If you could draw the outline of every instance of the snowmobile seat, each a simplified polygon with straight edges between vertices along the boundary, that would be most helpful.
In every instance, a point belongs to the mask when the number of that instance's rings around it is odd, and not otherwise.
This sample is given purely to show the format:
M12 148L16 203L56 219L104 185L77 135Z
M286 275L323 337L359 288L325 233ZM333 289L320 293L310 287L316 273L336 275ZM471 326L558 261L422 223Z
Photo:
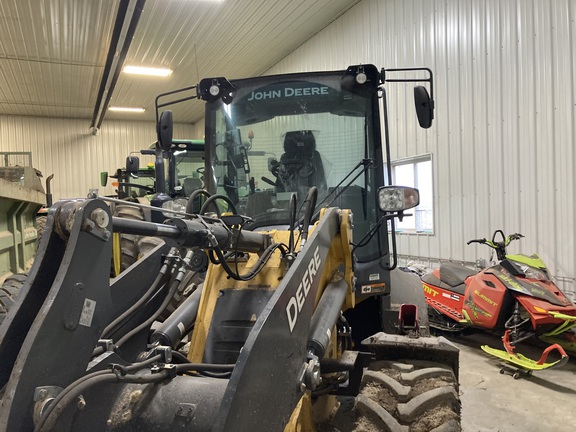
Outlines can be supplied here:
M451 287L451 290L464 294L464 287L460 287L460 285L464 285L465 280L469 277L477 274L477 272L461 265L450 263L445 263L440 266L440 280Z

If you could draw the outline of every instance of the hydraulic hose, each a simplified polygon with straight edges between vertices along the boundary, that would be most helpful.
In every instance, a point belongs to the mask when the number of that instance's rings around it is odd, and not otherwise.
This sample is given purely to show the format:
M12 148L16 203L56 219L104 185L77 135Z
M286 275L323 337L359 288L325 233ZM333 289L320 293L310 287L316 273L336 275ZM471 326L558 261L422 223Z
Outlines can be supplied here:
M77 385L63 397L46 418L35 428L34 432L49 432L54 431L58 418L68 405L76 399L83 393L90 388L98 384L109 383L132 383L145 384L163 381L169 377L168 371L162 371L158 373L144 376L138 375L129 375L123 376L121 380L112 373L95 376L88 379Z
M161 305L152 316L138 326L133 329L123 336L117 343L117 347L121 347L125 342L144 329L150 326L167 307L174 296L183 279L191 258L194 252L190 249L186 254L186 255L176 277L163 301Z
M177 364L176 367L177 372L180 373L193 371L204 372L229 372L233 370L236 364L219 364L197 363L184 363L182 364Z
M294 232L296 224L297 202L296 194L292 193L290 199L290 216L289 214L290 219L289 242L288 252L290 255L294 254L295 246Z
M229 205L229 209L231 210L233 214L238 214L235 206L231 199L225 195L217 194L209 197L207 199L200 209L200 214L204 214L208 209L211 204L216 208L216 212L219 216L220 214L219 210L215 202L218 198L224 201Z
M78 379L65 388L52 402L47 408L46 411L36 426L33 432L45 432L52 431L60 415L69 404L72 401L90 387L97 384L107 382L117 382L118 378L112 370L102 370L84 376ZM124 368L125 373L135 372L144 368L161 359L162 355L157 355L145 361L133 364ZM126 381L130 383L135 381Z
M34 432L49 432L55 430L56 423L61 414L70 403L89 388L95 385L103 383L111 383L117 381L116 375L108 373L94 376L84 380L82 382L75 385L74 389L65 394L56 405L56 399L52 404L54 407L49 414L40 421L34 430Z
M300 249L304 246L307 240L310 222L311 222L313 212L316 206L317 199L318 193L318 189L314 186L309 189L306 199L307 205L303 221L301 238Z
M117 376L113 370L106 370L98 371L80 378L71 384L58 395L48 407L45 413L36 426L33 432L49 432L54 431L60 416L71 402L75 400L84 392L95 385L107 383L125 383L146 384L158 382L168 379L172 375L166 370L151 374L139 375L134 374L134 373L156 362L161 359L161 355L157 355L147 360L123 368L123 376ZM194 371L208 373L230 373L234 368L235 364L214 364L192 363L175 364L175 369L177 374Z
M101 339L105 339L109 337L111 333L117 329L117 327L125 321L149 300L152 296L161 286L164 278L165 278L169 268L172 264L176 251L175 247L170 250L169 256L164 263L154 281L146 293L133 305L108 325L102 332Z
M259 258L254 266L244 275L240 275L233 271L228 264L221 249L216 247L215 252L218 257L220 263L222 267L231 278L235 280L242 281L246 281L250 280L256 276L264 266L273 253L276 249L280 248L284 256L286 252L285 246L281 244L273 243L265 250Z
M185 212L189 214L194 214L194 203L196 199L199 195L204 195L208 199L211 195L209 192L203 189L199 189L194 191L193 191L188 199L188 201Z

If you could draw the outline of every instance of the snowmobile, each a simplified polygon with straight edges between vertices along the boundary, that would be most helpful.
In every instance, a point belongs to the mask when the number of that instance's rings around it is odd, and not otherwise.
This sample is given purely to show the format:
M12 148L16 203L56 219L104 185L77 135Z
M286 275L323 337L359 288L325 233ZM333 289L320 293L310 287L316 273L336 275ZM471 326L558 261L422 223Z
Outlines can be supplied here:
M506 352L487 347L486 351L508 362L510 356L516 366L532 370L538 370L566 363L568 358L562 346L571 351L575 349L573 329L576 325L576 307L551 280L547 267L538 255L510 255L505 252L510 243L524 236L518 233L505 236L502 230L495 230L491 241L485 238L470 240L466 244L479 243L491 248L496 252L497 263L478 271L453 263L446 263L421 278L429 313L429 321L432 328L450 332L460 332L470 329L482 329L502 333ZM552 344L547 353L556 349L561 357L557 362L545 363L545 356L537 362L515 353L515 344L534 336L538 337Z

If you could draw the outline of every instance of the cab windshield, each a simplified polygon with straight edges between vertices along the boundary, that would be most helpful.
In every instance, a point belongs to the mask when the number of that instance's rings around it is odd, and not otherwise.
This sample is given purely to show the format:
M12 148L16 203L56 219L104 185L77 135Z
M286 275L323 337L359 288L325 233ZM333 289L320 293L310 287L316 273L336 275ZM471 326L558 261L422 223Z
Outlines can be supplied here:
M174 168L175 190L181 192L178 194L188 197L195 190L204 188L203 176L204 168L204 142L199 140L186 142L181 140L180 142L191 143L186 147L174 151L170 163L167 168L169 170L173 163ZM168 180L172 177L168 172L166 177Z
M332 206L353 210L354 236L356 241L361 240L379 218L375 194L375 185L382 184L381 152L376 156L375 148L380 148L380 141L375 145L373 125L380 122L372 119L375 94L362 95L341 89L339 73L317 73L299 80L297 75L264 77L232 81L236 90L232 102L228 105L219 100L207 104L206 123L206 138L211 160L210 190L226 195L236 204L238 212L252 218L251 229L268 228L289 223L288 205L291 195L295 192L300 210L310 186L318 187L318 208ZM375 235L364 247L357 249L356 254L362 262L381 256L379 235ZM367 170L362 162L371 159L379 162Z

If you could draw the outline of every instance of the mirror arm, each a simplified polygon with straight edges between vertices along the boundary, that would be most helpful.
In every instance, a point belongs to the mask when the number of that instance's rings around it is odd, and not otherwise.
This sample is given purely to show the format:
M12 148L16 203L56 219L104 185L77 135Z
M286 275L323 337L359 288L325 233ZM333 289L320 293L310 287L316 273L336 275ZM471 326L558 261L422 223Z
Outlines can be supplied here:
M433 103L434 99L433 78L433 71L429 68L392 68L388 69L382 68L381 73L381 79L382 83L389 82L428 82L430 86L430 97ZM406 71L424 71L428 73L428 78L415 78L397 79L387 78L386 75L387 72L403 72Z
M183 92L197 89L196 85L191 86L175 90L158 95L155 99L155 109L156 125L159 120L159 109L163 107L169 106L189 100L198 98L197 91L194 95L179 99L159 104L159 100L164 97Z
M391 236L392 242L391 240L392 258L392 264L386 267L386 270L390 271L394 270L397 266L398 261L397 256L397 249L395 231L395 221L393 217L391 220Z

